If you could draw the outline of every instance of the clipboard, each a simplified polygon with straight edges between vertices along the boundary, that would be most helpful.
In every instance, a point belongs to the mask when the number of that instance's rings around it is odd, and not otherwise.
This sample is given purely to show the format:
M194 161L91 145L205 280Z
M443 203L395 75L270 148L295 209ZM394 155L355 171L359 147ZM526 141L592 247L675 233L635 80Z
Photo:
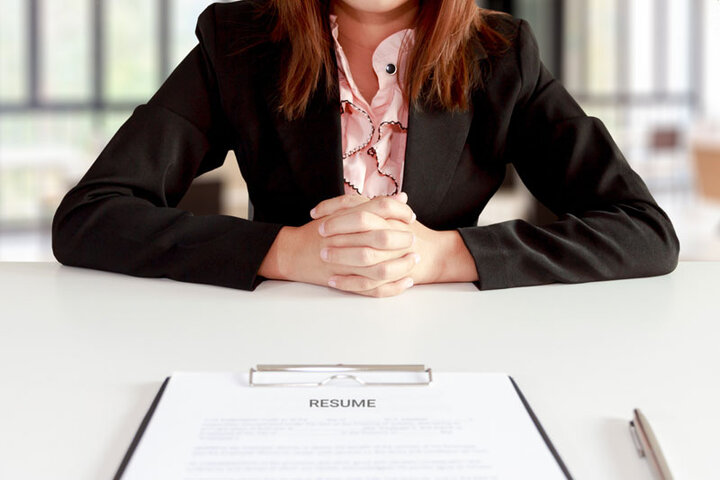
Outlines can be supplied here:
M259 365L249 370L249 386L254 387L320 387L328 385L339 380L350 380L360 385L369 387L378 386L386 387L409 386L429 386L433 381L432 370L420 364L396 365L342 364L334 365L325 365L292 364L288 365ZM314 374L328 375L320 381L306 382L287 381L283 382L266 382L258 381L258 375L275 373ZM363 378L362 373L403 373L420 374L423 378L404 382L390 381L370 381Z
M336 381L351 381L359 387L405 387L432 388L434 381L432 369L420 364L392 365L384 364L288 364L280 365L260 364L248 371L248 387L253 389L310 388L322 389ZM151 422L172 377L170 376L165 379L138 428L114 476L114 480L122 480L128 466ZM508 375L507 377L524 408L558 467L566 479L572 480L572 476L524 395L513 378ZM269 374L280 374L284 375L303 374L325 375L324 379L317 381L263 381L260 377ZM403 382L393 381L386 382L369 380L366 375L391 373L414 374L416 379Z

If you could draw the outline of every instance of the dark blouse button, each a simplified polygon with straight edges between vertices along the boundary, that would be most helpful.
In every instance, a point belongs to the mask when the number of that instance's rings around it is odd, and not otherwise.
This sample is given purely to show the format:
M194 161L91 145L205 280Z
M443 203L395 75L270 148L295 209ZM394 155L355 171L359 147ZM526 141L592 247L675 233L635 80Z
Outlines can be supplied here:
M393 75L396 73L397 69L395 65L391 63L390 63L386 65L385 69L388 74Z

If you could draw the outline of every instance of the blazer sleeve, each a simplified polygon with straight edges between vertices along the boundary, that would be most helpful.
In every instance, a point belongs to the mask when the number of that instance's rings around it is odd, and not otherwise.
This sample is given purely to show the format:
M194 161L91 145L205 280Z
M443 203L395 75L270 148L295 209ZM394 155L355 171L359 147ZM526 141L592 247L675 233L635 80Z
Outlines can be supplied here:
M541 62L536 41L527 23L521 20L515 41L517 69L521 78L520 87L516 93L505 148L505 160L513 163L519 175L532 194L560 218L546 226L537 226L518 220L482 227L459 228L459 232L474 259L479 277L477 288L489 289L560 282L569 283L658 275L671 272L677 265L679 244L670 220L658 206L641 179L630 167L600 120L587 116L558 81L548 71Z
M212 5L200 16L196 32L199 42L147 104L139 106L112 139L80 182L65 196L53 219L52 238L54 255L62 264L104 270L146 277L168 277L176 280L252 290L260 282L257 271L282 225L254 222L230 216L194 216L188 212L175 208L196 176L220 166L232 145L230 129L221 108L220 96L212 61L215 49L214 10Z

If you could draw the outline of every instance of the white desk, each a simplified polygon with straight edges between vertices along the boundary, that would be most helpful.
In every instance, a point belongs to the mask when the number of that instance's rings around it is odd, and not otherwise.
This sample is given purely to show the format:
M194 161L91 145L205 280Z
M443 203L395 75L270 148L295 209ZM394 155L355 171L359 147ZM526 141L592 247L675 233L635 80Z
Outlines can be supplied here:
M400 297L379 300L353 296L310 285L268 282L253 293L160 280L141 279L50 264L0 263L0 479L110 480L163 378L174 370L245 370L257 363L426 363L436 371L501 371L513 374L576 479L651 479L648 467L636 454L626 427L634 406L643 408L657 432L676 477L692 480L717 478L720 420L720 263L683 263L672 276L568 286L562 285L480 292L469 284L415 287Z

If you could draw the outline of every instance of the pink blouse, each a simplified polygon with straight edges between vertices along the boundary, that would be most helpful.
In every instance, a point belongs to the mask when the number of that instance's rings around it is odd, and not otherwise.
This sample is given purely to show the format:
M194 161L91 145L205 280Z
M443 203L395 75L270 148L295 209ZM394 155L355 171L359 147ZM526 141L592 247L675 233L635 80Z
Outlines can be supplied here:
M401 30L385 38L374 51L372 59L373 68L378 78L379 89L369 104L363 97L353 79L346 56L338 40L338 27L335 15L329 15L338 63L339 86L342 109L341 118L344 180L346 193L358 193L370 198L382 195L392 195L401 192L402 184L408 120L408 105L404 100L400 86L404 78L404 72L399 70L398 65L402 64L414 39L412 29Z

